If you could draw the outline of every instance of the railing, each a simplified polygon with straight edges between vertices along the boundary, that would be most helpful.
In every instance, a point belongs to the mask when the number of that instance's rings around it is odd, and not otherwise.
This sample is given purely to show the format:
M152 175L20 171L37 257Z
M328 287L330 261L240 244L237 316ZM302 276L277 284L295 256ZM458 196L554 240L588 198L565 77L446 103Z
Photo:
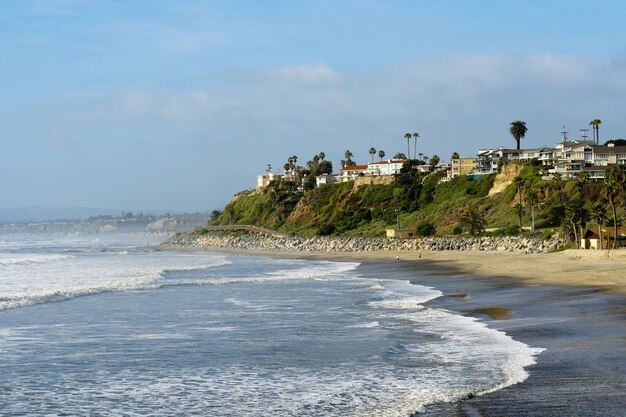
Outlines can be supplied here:
M287 237L288 235L283 233L277 232L273 230L252 225L225 225L221 226L207 226L203 227L204 230L211 231L245 231L245 232L278 237Z

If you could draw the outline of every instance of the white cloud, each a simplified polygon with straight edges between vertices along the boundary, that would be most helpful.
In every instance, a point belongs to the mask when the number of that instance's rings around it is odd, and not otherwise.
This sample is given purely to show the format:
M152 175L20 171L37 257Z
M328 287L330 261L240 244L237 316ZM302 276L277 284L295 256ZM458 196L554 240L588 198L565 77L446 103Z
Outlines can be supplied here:
M206 133L207 140L223 140L229 147L229 139L237 139L237 146L262 139L279 144L294 144L293 137L299 137L303 153L314 146L340 149L362 147L365 153L369 146L389 148L398 146L397 139L406 129L419 131L423 138L422 145L425 151L446 154L452 149L467 152L479 147L507 145L510 140L506 126L512 119L526 120L529 126L527 144L542 145L558 140L558 133L565 123L573 131L585 126L590 119L599 117L606 121L602 126L609 135L626 137L626 124L619 113L626 84L626 70L607 61L590 61L579 57L545 54L534 56L500 55L467 55L427 60L384 68L364 74L337 71L326 64L315 64L261 69L246 76L244 82L231 78L215 83L221 87L172 93L162 91L136 90L120 91L66 104L66 116L93 124L110 122L147 125L164 123Z

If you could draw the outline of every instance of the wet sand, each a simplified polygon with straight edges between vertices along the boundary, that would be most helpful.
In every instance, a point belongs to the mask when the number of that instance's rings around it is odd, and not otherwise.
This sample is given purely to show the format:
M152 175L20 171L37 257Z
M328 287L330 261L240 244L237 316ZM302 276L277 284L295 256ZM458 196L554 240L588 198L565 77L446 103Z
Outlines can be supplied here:
M487 322L490 327L504 331L512 337L533 347L539 347L547 349L537 356L537 364L527 368L530 377L523 382L495 392L456 403L432 405L419 415L434 417L459 417L598 416L626 416L626 295L610 294L597 288L548 285L526 285L525 281L508 277L471 275L450 269L442 269L441 264L428 262L362 261L361 274L372 277L390 275L422 285L432 286L442 291L444 296L429 302L427 306L449 309Z

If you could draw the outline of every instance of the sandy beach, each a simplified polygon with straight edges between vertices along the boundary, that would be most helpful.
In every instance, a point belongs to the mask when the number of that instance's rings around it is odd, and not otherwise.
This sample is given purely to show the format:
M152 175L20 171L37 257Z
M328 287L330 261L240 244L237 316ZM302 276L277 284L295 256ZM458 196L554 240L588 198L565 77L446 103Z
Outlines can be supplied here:
M626 294L626 249L594 251L590 250L569 250L545 254L528 254L517 252L453 251L404 251L320 252L208 249L207 249L212 251L236 254L246 254L275 257L283 257L312 258L362 261L367 260L395 260L398 255L401 263L406 261L429 263L442 270L453 270L460 273L490 277L510 277L520 281L527 285L557 285L591 287L598 288L611 293ZM182 250L178 248L163 247L169 249Z

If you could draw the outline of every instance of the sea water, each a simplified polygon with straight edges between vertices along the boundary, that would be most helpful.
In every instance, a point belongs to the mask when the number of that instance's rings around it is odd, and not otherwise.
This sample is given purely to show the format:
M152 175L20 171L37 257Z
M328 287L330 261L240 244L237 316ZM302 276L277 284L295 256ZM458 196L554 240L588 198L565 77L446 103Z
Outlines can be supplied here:
M524 380L540 349L529 347L475 319L429 306L428 302L442 295L438 290L399 280L361 277L358 263L266 258L205 253L152 251L148 244L154 245L163 237L131 236L84 236L80 237L0 236L0 415L69 415L350 416L407 416L435 402L451 401L496 390Z

